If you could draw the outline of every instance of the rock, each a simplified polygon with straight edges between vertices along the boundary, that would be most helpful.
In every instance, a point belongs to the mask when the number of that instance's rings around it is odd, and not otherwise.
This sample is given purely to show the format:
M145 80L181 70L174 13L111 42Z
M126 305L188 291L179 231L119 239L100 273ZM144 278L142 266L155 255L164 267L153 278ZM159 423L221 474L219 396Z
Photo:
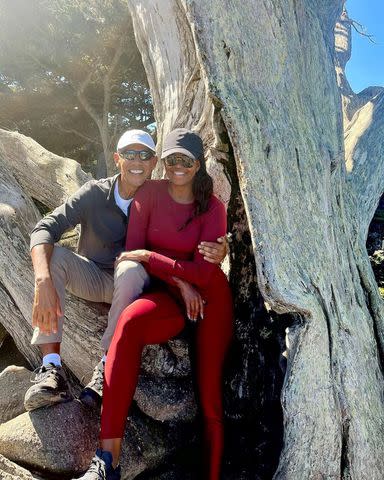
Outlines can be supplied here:
M146 480L178 480L182 478L184 480L193 480L197 477L190 472L181 471L177 467L173 467L173 469L168 470L170 471L163 472L159 474L156 473L153 475L146 477Z
M145 375L141 375L134 397L140 410L155 420L164 421L191 421L196 415L197 409L193 391L192 383L190 379L161 378Z
M30 344L32 333L31 322L25 319L9 293L9 290L3 286L0 279L0 305L2 305L0 312L0 321L6 328L13 340L8 343L8 338L6 338L0 352L0 371L6 367L13 364L24 365L20 362L21 358L26 359L28 364L35 368L41 363L41 355L38 348ZM19 298L22 294L22 287L18 292ZM32 302L29 307L31 309Z
M147 345L144 349L142 357L142 369L145 373L157 376L164 377L168 376L175 377L185 377L190 375L191 369L188 348L188 342L182 338L178 338L169 341L167 344L161 344Z
M39 480L38 477L33 476L29 471L12 462L0 454L0 480Z
M97 442L99 421L95 414L86 408L78 401L73 401L68 403L37 410L29 413L25 413L7 422L0 425L0 453L15 462L21 463L31 469L41 472L64 474L82 471L87 468L97 446Z
M10 420L25 412L23 403L26 390L31 386L31 379L32 373L23 367L18 367L13 365L8 367L0 373L0 424Z
M167 469L160 472L156 471L145 477L145 480L194 480L202 477L202 473L199 469L199 465L201 468L201 460L196 456L194 466L181 466L177 464L169 465ZM224 470L220 478L223 480L262 480L262 478L246 472L227 472Z
M134 405L128 418L120 462L122 467L122 480L129 480L134 479L142 471L150 471L166 464L171 456L181 449L188 448L194 439L196 428L193 423L178 423L158 422L151 419L142 414Z
M4 339L3 343L0 347L0 373L6 368L11 365L15 365L24 367L28 369L31 367L25 358L20 352L17 347L13 339L9 334Z
M98 445L99 419L95 413L85 407L77 400L67 403L26 413L0 425L0 453L14 462L20 463L45 477L78 475L87 469ZM123 470L122 479L133 479L143 471L150 470L158 466L178 449L190 443L193 436L192 424L176 425L154 421L144 415L134 406L127 423L120 462Z
M153 422L152 425L149 419L144 419L143 415L134 408L127 420L120 461L122 472L122 480L132 480L141 473L158 464L163 460L164 452L167 452L167 439L163 429Z

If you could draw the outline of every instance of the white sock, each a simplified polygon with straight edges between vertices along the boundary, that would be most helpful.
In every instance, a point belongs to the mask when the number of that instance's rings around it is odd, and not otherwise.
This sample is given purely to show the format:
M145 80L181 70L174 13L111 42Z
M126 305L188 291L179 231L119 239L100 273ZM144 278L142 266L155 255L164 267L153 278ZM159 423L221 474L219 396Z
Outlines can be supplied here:
M62 366L61 362L61 358L59 354L55 353L51 353L49 354L48 354L43 357L43 365L47 366L48 365L51 363L57 366Z
M104 354L101 360L105 365L107 357L107 356L108 355Z

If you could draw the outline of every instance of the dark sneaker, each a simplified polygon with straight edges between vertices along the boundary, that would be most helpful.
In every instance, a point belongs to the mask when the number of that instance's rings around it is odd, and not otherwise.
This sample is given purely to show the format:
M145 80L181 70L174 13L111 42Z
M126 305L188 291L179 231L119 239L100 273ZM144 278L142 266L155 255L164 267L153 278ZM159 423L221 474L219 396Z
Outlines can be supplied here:
M119 465L114 469L112 465L112 456L110 452L105 451L98 449L92 461L90 466L84 475L77 480L121 480L121 469Z
M27 411L31 411L43 407L49 406L57 403L68 402L74 398L70 392L69 387L65 373L62 367L56 365L52 364L42 366L36 371L36 375L33 381L35 384L28 389L25 395L24 406Z
M92 408L97 409L101 407L103 389L104 373L104 362L100 361L96 366L93 372L92 378L82 391L79 397L80 401L85 404Z

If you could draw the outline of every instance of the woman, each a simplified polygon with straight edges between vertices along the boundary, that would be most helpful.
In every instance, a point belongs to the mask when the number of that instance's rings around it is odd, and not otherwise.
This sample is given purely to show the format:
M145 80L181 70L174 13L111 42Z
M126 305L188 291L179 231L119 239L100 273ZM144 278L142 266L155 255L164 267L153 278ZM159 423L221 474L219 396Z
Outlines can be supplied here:
M184 310L181 298L187 303L189 317L201 317L197 324L196 342L197 366L197 382L205 429L206 479L219 480L223 443L222 374L223 361L232 335L232 298L227 279L218 266L204 260L196 246L202 241L214 241L226 232L226 214L224 206L212 193L213 187L211 178L206 171L201 137L185 129L175 129L165 139L162 157L168 180L150 181L142 187L132 203L125 251L117 261L134 260L143 263L149 274L160 279L168 285L144 295L127 307L121 315L108 353L105 374L101 428L101 449L97 453L89 470L82 478L86 480L107 479L120 479L120 469L117 465L127 416L137 384L142 350L145 345L151 343L163 343L179 333L184 327ZM192 285L198 289L200 295L195 295Z

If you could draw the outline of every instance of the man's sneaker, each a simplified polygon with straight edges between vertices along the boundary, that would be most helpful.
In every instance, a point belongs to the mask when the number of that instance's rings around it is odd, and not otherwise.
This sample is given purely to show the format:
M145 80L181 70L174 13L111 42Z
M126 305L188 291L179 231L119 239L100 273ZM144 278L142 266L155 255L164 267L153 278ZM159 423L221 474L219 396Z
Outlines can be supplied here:
M92 408L97 409L101 408L102 395L103 391L104 371L104 362L100 361L96 366L93 372L92 378L82 391L79 397L80 401L85 404Z
M112 456L110 452L105 451L98 449L92 461L90 466L84 475L77 480L120 480L121 476L121 469L119 465L114 469L112 465Z
M57 403L68 402L74 398L70 392L66 376L63 368L50 363L49 365L43 365L36 371L36 375L33 381L35 384L28 389L25 395L24 404L26 410L31 411L43 407L49 406Z

